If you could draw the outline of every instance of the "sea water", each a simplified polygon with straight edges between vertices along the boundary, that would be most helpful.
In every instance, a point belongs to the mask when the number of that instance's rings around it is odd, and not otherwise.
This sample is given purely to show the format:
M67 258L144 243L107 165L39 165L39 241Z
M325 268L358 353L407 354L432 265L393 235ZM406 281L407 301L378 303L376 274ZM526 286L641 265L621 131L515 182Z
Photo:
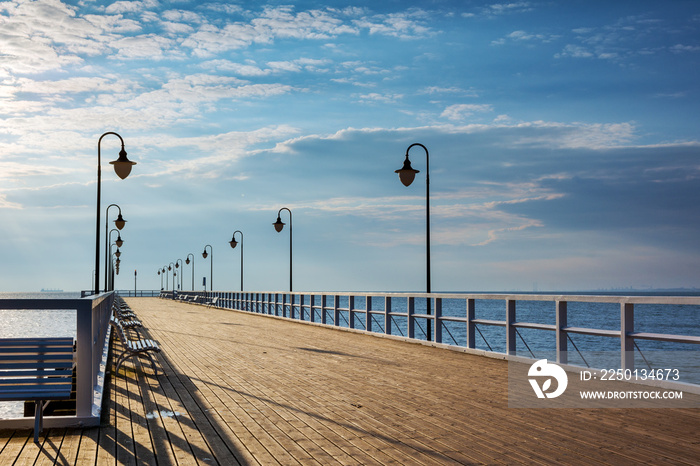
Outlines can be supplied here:
M0 338L45 337L69 337L76 338L76 310L39 310L31 309L27 310L15 309L5 310L0 308ZM80 298L80 293L60 292L14 293L0 292L0 299L75 299ZM23 402L0 402L0 419L21 417L23 412Z

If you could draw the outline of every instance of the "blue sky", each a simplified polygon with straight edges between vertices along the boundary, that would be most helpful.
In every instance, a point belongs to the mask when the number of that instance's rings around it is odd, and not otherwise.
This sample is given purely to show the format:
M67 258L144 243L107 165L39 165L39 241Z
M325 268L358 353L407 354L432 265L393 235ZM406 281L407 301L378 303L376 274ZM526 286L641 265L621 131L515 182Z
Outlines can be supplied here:
M293 210L295 291L423 291L425 287L425 154L418 146L410 151L413 167L421 171L413 185L404 188L396 175L408 146L417 141L430 150L432 291L525 290L580 290L625 287L700 287L700 166L699 117L700 4L695 1L515 1L255 2L38 0L0 2L0 269L3 291L34 291L41 288L90 289L94 261L97 143L101 133L119 132L136 167L126 180L119 180L106 162L115 159L120 148L116 136L103 138L102 219L107 204L120 204L126 223L117 288L132 288L135 269L139 288L159 289L158 269L194 253L196 290L211 264L200 255L206 243L213 247L214 289L239 289L240 254L228 245L234 230L242 230L246 289L271 291L288 289L289 230L278 233L271 227L281 206ZM191 288L191 265L184 271L184 289Z

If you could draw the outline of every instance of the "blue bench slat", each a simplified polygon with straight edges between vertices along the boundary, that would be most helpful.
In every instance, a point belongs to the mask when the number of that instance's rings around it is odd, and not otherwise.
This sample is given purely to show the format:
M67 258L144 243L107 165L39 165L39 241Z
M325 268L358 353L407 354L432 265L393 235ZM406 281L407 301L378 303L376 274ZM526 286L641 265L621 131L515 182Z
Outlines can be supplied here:
M7 384L9 380L19 379L26 380L35 379L40 376L42 379L50 380L59 377L73 376L73 369L66 368L62 370L44 371L33 369L0 372L0 384Z
M70 353L42 354L15 354L11 356L7 355L0 355L0 364L2 364L6 361L17 361L15 362L24 361L30 362L34 361L36 362L65 361L73 361L73 353L72 349Z
M73 337L46 337L44 338L4 338L0 339L0 346L23 345L38 345L42 344L55 345L62 344L73 343Z
M56 362L43 362L31 363L27 362L15 363L4 363L0 364L0 370L17 369L17 370L28 369L39 369L43 368L50 369L60 369L65 368L72 365L71 361L60 361Z

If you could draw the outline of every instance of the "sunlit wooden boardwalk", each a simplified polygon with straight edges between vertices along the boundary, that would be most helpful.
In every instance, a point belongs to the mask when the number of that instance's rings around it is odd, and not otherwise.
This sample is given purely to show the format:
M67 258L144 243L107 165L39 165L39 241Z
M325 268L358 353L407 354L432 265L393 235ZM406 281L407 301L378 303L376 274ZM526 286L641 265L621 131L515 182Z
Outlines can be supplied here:
M148 362L127 361L112 382L102 427L85 429L50 429L40 445L33 444L31 431L0 431L0 464L264 464L479 464L484 463L539 464L697 464L700 460L700 409L519 409L507 408L507 362L435 348L253 315L152 298L125 299L142 320L151 337L159 341L163 350L157 360L164 373L154 377Z

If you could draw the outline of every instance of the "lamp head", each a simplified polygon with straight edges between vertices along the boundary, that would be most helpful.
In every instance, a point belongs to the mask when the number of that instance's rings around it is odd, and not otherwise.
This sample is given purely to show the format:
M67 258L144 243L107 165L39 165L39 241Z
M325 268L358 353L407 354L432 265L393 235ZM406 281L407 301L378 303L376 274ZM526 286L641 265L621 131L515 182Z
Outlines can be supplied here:
M126 221L127 220L124 220L121 213L120 214L119 212L118 217L114 222L118 230L122 230L125 225Z
M277 232L281 232L285 224L285 223L281 221L281 217L278 215L276 222L272 224Z
M161 273L161 272L159 269L157 273L159 276Z
M131 161L127 158L127 154L122 145L122 147L118 159L110 162L109 163L113 165L116 173L121 179L125 179L130 173L133 165L137 163Z
M176 262L175 265L176 268L179 268L179 262Z
M188 266L190 262L189 256L188 258L186 258L185 262Z
M167 270L168 268L168 271L172 270L172 268L169 264Z
M123 241L120 236L119 234L118 237L115 243L118 246L116 247L121 247L123 245Z
M236 247L238 243L235 239L235 233L231 241L229 243L232 249Z
M205 258L205 260L208 256L208 252L207 254L206 248L205 248L202 254L203 258Z
M120 257L121 253L119 249L118 247L115 253L115 255L118 259Z
M403 185L408 187L415 179L415 175L420 172L412 168L410 161L408 157L408 152L402 168L394 171L398 174L401 181Z

